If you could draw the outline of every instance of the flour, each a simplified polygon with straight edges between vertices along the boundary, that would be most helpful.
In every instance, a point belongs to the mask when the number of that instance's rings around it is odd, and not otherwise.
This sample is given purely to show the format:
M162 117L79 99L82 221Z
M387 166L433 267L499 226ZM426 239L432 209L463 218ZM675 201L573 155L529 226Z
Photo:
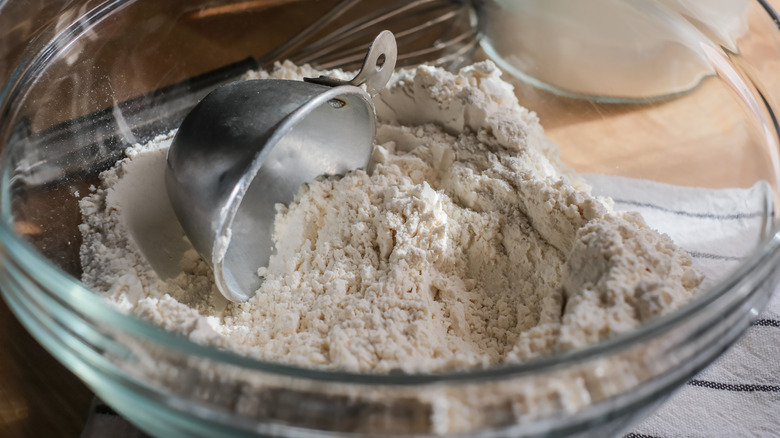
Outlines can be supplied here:
M273 234L277 252L258 273L265 280L255 296L245 303L226 303L216 289L210 270L188 245L166 202L162 177L170 134L128 150L128 157L101 176L103 185L81 200L83 282L121 309L199 342L258 358L308 367L366 372L430 372L522 362L552 352L585 346L636 328L642 322L674 310L694 295L701 280L689 255L675 246L668 237L647 227L639 214L612 212L610 200L592 197L584 180L561 164L556 147L545 136L535 114L520 106L510 85L500 80L500 72L490 61L466 67L456 74L425 66L396 73L385 90L375 99L379 122L372 169L319 180L302 188L292 205L278 207ZM299 78L320 73L284 63L270 73L256 73L252 77Z

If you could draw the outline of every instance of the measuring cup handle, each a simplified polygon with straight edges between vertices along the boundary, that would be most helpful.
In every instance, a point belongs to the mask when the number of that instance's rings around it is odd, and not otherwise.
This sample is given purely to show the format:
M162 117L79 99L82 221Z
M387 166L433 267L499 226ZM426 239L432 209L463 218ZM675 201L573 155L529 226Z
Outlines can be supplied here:
M361 68L357 75L351 81L346 81L333 78L326 76L321 76L317 78L304 78L305 81L329 86L350 85L357 86L365 84L366 90L372 97L379 93L385 86L389 80L394 70L397 59L397 47L395 38L391 31L384 30L374 40L370 46Z

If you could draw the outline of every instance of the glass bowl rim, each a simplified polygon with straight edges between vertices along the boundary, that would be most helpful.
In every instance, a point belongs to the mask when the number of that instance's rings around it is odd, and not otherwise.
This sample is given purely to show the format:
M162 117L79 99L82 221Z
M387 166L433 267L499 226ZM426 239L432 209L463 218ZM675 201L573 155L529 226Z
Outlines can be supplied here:
M780 223L774 225L767 235L734 271L679 309L669 314L654 319L631 331L582 348L555 353L518 364L504 364L481 369L420 374L375 374L311 368L257 359L193 342L187 337L164 330L150 322L120 311L81 282L40 254L34 247L14 231L8 192L11 172L7 150L0 154L0 251L4 248L10 262L16 263L24 272L35 273L34 278L45 293L61 292L71 310L81 318L85 316L161 346L187 356L195 356L248 370L331 383L364 384L387 386L405 386L440 383L469 383L513 378L547 372L583 363L588 360L625 350L669 332L726 295L745 281L749 288L763 282L764 276L751 275L770 263L780 254ZM13 95L6 87L15 81L14 89L25 85L29 82L30 69L22 67L40 65L60 48L68 46L61 43L61 38L78 38L78 29L84 29L88 23L78 21L64 29L45 46L32 60L28 58L12 72L10 81L0 91L0 111L8 105ZM85 13L82 17L103 18L130 0L113 0ZM772 6L764 0L755 0L773 21L776 31L780 31L780 18ZM775 121L774 132L780 137L780 128Z

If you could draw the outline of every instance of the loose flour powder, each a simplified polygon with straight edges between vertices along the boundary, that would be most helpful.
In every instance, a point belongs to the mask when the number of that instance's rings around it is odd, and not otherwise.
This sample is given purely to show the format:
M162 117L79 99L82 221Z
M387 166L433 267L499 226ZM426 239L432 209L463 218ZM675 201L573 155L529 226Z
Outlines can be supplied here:
M291 206L279 206L274 227L275 256L257 272L265 280L253 298L244 303L226 303L217 290L209 268L189 246L171 213L162 184L169 134L128 150L127 157L101 176L102 184L80 202L83 215L82 281L120 308L202 343L262 359L310 367L367 372L432 372L524 361L556 351L584 346L637 327L641 322L672 311L694 295L701 280L689 255L675 246L668 237L649 228L638 214L612 212L610 200L592 197L584 180L561 164L556 146L547 139L534 113L520 106L512 90L490 61L469 66L455 74L425 66L396 73L376 101L379 123L372 169L319 180L302 188ZM249 77L298 79L320 73L285 62L270 73L254 73Z

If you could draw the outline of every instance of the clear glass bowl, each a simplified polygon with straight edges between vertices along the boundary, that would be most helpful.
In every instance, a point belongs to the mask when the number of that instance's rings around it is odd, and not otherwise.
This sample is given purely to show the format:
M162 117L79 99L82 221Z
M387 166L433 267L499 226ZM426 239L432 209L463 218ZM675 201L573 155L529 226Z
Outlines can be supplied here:
M743 31L726 43L689 10L665 9L675 23L697 29L707 72L684 89L629 96L633 104L608 104L595 101L623 101L604 91L613 79L608 74L588 92L571 92L569 84L543 79L527 66L533 51L520 63L501 45L510 39L504 2L485 0L457 6L477 9L469 25L480 25L485 50L504 68L548 91L514 80L521 103L538 113L550 137L560 145L564 162L581 172L643 179L689 187L746 188L762 181L768 192L759 232L740 236L753 250L685 308L600 344L520 364L470 372L410 375L375 375L311 370L253 360L199 345L116 310L79 282L80 215L75 191L86 192L98 174L118 159L126 146L177 126L178 120L205 91L254 64L246 56L263 56L332 8L335 2L255 1L248 2L119 0L108 2L3 2L0 8L0 102L0 147L2 151L0 190L0 288L11 309L36 339L116 410L145 431L160 436L373 436L462 434L472 436L550 436L588 434L603 436L618 433L639 419L735 341L766 302L779 277L775 268L780 259L777 211L779 164L775 99L780 95L780 53L773 43L780 35L772 8L762 0L745 3ZM445 64L453 66L474 55L468 41L461 42ZM676 67L657 55L651 67L660 75ZM365 2L350 14L366 14L383 2ZM421 16L401 17L389 27L397 31ZM613 62L609 44L593 50L606 56L593 62ZM416 32L409 43L438 48ZM625 43L614 50L646 50L646 46ZM620 378L603 370L621 368ZM614 66L617 76L632 72ZM231 64L219 74L203 74ZM423 50L418 58L439 56Z

